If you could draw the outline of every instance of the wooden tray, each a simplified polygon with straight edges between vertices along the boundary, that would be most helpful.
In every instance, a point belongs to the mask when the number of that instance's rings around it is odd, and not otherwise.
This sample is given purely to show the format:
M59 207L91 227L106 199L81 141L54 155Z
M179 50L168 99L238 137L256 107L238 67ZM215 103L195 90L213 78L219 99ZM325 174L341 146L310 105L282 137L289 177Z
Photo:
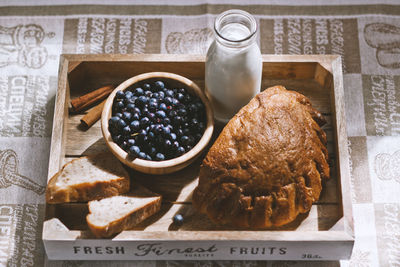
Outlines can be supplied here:
M43 233L43 241L49 259L115 260L181 259L248 260L327 260L350 259L354 241L352 212L350 198L350 185L349 160L346 129L345 125L341 60L339 56L283 56L263 55L263 77L262 88L279 84L300 92L309 97L314 107L321 111L329 122L324 128L328 137L328 148L330 156L331 178L325 185L319 201L313 205L310 212L289 225L279 229L256 231L233 229L213 225L206 216L194 213L191 203L191 194L197 183L197 176L201 159L181 171L169 175L153 176L131 171L131 178L163 196L163 202L161 211L133 229L122 233L111 239L96 239L89 231L86 224L87 204L81 203L47 205ZM175 73L193 80L204 89L204 57L191 55L62 55L61 59L48 173L49 179L67 162L76 157L108 150L102 137L99 122L86 131L80 128L80 119L84 114L72 115L68 113L69 100L107 84L118 83L138 74L153 71L162 71ZM183 214L185 221L179 228L172 223L172 217L178 213Z

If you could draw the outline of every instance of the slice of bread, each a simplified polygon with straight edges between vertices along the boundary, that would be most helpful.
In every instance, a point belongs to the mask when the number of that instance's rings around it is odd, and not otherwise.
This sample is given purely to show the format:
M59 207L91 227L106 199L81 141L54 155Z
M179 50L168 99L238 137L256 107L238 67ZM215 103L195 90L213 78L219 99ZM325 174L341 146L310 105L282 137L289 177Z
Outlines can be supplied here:
M96 155L86 156L71 161L63 166L61 170L52 177L49 182L46 191L46 199L47 203L82 202L118 195L128 192L130 187L130 180L129 175L120 162L110 153L101 153Z
M161 204L161 196L154 193L139 185L135 185L133 191L123 196L115 196L95 201L89 201L89 213L86 218L87 223L93 234L97 237L109 237L122 231L133 227L160 210Z

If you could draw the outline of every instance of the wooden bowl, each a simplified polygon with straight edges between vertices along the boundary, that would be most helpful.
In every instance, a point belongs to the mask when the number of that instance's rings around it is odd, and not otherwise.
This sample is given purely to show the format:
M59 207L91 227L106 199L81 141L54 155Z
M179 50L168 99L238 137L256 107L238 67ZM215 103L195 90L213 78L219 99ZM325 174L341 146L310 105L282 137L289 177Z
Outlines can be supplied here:
M152 72L150 73L146 73L135 76L125 81L114 90L107 99L102 112L101 123L102 133L108 147L115 156L123 163L131 168L147 174L165 174L177 171L191 164L201 153L205 149L211 138L214 128L213 112L210 103L202 90L192 81L186 78L176 74L163 72ZM113 101L117 91L121 90L123 91L132 86L136 85L140 86L145 83L151 83L156 81L160 80L164 82L168 88L184 88L201 99L206 109L207 125L202 137L196 145L191 150L176 158L162 161L150 161L137 158L133 159L120 147L112 140L111 134L108 129L108 122L112 115L112 109Z

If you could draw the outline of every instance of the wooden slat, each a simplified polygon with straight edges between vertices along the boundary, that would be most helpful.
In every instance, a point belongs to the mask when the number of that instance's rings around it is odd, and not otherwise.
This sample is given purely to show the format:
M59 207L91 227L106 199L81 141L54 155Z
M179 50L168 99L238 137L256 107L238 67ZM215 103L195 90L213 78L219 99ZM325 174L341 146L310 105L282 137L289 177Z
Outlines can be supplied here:
M48 180L59 170L62 159L64 156L64 148L65 150L64 141L65 135L67 131L65 126L67 122L68 114L68 109L67 102L69 98L69 90L67 81L67 77L68 61L64 57L60 57L60 66L58 88L56 96L56 100L54 114L51 142L50 152L49 156L51 160L49 161L48 172Z
M133 228L131 230L140 230L149 232L156 231L235 231L239 230L256 231L328 231L335 225L342 215L340 205L336 204L317 205L313 205L310 211L306 214L300 214L295 221L287 225L270 229L245 229L229 226L223 226L215 224L205 214L200 214L194 210L191 204L185 204L163 203L160 211ZM70 230L87 231L88 227L86 223L86 217L88 213L87 203L69 203L67 204L54 204L49 207L52 211L47 214L46 220L56 218ZM177 214L181 214L184 220L182 225L178 225L173 222L173 217ZM74 217L69 215L74 213ZM339 230L336 226L335 231Z

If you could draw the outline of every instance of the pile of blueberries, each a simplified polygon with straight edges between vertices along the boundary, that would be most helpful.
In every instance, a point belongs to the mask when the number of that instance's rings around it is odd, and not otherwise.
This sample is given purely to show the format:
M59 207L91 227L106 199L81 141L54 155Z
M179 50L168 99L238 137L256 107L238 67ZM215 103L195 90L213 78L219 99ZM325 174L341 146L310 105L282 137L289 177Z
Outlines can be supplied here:
M206 114L204 106L199 97L191 94L185 88L173 89L168 89L162 81L157 81L153 83L144 83L140 87L130 88L124 91L117 91L112 108L112 116L109 120L109 128L113 141L117 144L132 157L153 161L160 161L175 158L182 155L193 148L201 138L206 128Z

